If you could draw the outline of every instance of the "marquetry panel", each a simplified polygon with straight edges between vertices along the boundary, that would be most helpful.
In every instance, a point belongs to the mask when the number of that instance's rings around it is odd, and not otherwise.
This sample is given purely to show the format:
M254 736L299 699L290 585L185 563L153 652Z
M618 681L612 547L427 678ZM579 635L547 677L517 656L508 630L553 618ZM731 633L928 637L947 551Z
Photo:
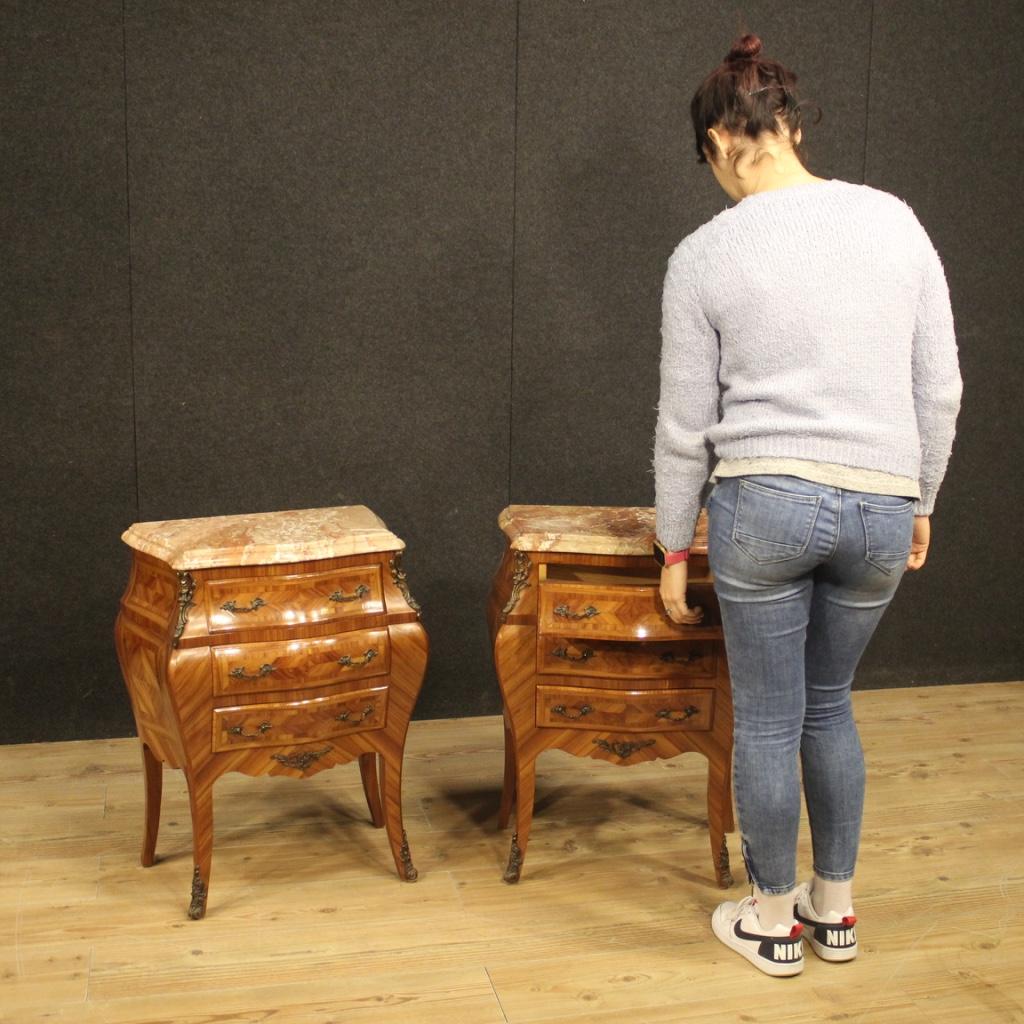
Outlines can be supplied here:
M566 687L538 685L536 689L536 723L540 727L572 728L594 730L611 728L622 731L702 731L711 728L714 712L714 689L639 690L621 689L617 691L585 687Z
M383 610L382 590L379 565L372 565L290 576L257 576L206 581L204 591L210 633L270 626L294 626L323 623L354 616L380 614Z
M664 643L626 642L576 638L565 636L538 634L537 671L546 674L597 677L609 676L647 678L714 678L717 662L714 642L710 640L680 640Z
M678 625L669 619L659 596L657 587L652 585L593 585L581 583L544 582L540 587L538 627L542 633L599 639L674 640L687 636L696 637L718 635L707 631L717 629L719 622L711 584L698 584L688 587L688 602L703 609L704 617L697 626Z
M383 685L358 691L300 701L218 708L213 711L213 750L220 751L239 747L270 746L316 740L386 727L388 686Z
M249 643L211 647L214 694L267 692L300 686L306 688L325 686L344 680L387 675L390 665L388 633L385 628L350 632L324 637L263 643Z

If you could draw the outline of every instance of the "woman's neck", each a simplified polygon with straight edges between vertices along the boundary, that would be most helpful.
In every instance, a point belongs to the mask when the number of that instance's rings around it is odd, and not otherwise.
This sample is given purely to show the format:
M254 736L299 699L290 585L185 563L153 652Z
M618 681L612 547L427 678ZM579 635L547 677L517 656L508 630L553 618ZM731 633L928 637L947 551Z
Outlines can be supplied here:
M811 174L801 162L788 144L785 148L770 146L761 148L755 156L741 163L737 170L737 187L743 197L759 193L797 185L821 182L827 180Z

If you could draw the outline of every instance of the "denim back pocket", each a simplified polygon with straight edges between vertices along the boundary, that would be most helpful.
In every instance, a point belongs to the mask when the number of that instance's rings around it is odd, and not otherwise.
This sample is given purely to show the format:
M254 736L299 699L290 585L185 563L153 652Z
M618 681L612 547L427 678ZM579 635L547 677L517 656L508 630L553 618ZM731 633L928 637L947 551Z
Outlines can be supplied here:
M865 560L889 576L898 571L905 565L909 556L913 531L913 500L891 505L860 501L860 507L865 537Z
M734 543L758 564L767 564L798 558L807 551L821 502L821 496L790 493L741 478L738 492L732 538Z

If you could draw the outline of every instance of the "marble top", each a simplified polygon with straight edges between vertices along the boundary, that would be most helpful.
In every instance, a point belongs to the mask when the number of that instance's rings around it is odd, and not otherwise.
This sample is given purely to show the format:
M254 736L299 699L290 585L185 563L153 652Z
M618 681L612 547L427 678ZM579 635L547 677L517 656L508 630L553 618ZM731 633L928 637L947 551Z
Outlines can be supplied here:
M130 547L160 559L176 570L200 569L214 567L277 564L405 549L404 542L388 530L384 522L366 506L349 506L137 523L132 525L121 537Z
M655 512L654 508L628 507L510 505L500 514L498 522L514 550L543 551L580 554L651 555L655 531ZM691 550L702 555L707 549L707 532L706 513L702 509Z

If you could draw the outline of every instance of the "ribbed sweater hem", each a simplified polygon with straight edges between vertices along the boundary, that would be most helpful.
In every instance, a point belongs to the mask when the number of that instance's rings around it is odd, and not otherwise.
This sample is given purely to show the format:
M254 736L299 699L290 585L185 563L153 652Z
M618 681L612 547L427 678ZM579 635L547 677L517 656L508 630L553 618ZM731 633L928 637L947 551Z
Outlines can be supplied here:
M718 459L725 460L745 458L787 458L809 461L834 463L850 467L877 471L917 480L920 472L920 456L918 450L896 451L881 448L874 443L816 437L811 444L806 436L773 434L769 436L715 442L715 453Z

